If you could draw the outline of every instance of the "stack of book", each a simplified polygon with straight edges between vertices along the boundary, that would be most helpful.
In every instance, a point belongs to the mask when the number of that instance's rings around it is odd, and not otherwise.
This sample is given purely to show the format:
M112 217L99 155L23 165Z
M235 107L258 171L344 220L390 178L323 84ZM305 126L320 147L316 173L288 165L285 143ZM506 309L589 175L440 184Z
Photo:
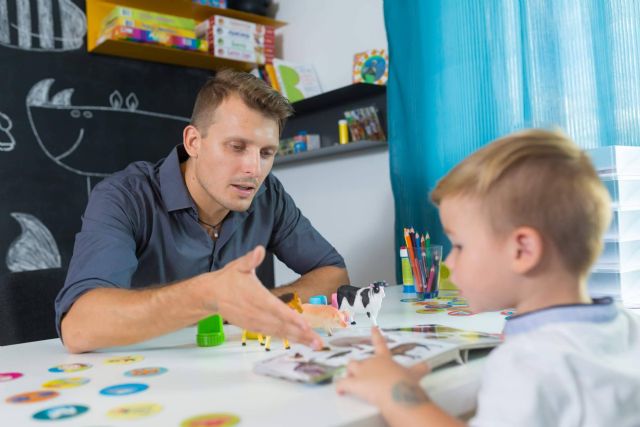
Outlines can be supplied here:
M117 6L104 18L101 34L98 40L98 44L108 40L120 40L161 45L184 50L201 51L207 51L208 47L206 42L195 37L195 21L192 19L126 7Z
M218 15L214 15L197 25L195 30L196 36L207 41L208 45L208 52L215 57L259 64L271 63L274 57L275 47L275 27L259 24Z
M609 146L586 151L591 157L600 177L612 198L612 221L605 235L603 253L595 263L588 281L589 289L592 296L610 296L622 300L623 305L630 308L640 308L640 147L620 146Z

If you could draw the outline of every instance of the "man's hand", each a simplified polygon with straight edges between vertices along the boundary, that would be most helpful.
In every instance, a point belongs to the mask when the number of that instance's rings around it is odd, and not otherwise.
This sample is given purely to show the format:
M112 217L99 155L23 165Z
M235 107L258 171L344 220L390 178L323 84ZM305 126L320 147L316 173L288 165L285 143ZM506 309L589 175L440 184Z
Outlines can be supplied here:
M264 260L265 250L262 246L258 246L252 251L228 264L222 269L211 273L207 278L207 282L211 283L211 300L205 303L205 309L219 313L228 322L248 330L284 338L307 345L315 349L320 349L323 345L321 338L307 325L304 318L273 295L262 285L255 273L255 269Z

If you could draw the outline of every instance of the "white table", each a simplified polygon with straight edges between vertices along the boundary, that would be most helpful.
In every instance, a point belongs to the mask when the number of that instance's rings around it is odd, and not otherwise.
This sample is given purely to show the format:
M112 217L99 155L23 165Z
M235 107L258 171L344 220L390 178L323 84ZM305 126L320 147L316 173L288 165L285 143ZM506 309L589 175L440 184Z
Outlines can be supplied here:
M186 419L205 413L232 413L240 417L242 426L278 426L289 425L309 427L342 425L357 426L385 425L377 409L355 398L338 396L333 385L309 386L257 375L252 372L253 363L283 352L281 341L274 338L271 352L267 354L257 341L248 341L247 348L240 345L241 330L233 326L225 325L226 342L220 347L198 348L195 342L195 328L190 328L133 346L77 355L67 353L58 339L0 347L0 372L21 372L24 376L12 381L0 382L0 424L9 426L48 425L32 418L34 413L57 405L76 404L89 406L89 411L74 418L56 421L55 425L91 426L124 425L133 426L146 425L177 426ZM381 327L409 326L433 323L491 333L501 332L504 325L504 316L497 313L486 313L465 317L449 316L446 312L431 314L417 314L415 305L400 302L401 286L388 287L378 321ZM432 398L452 414L459 415L473 409L482 365L482 361L473 361L466 365L436 371L422 380ZM5 401L8 397L25 392L43 390L42 384L50 380L71 377L85 377L90 379L89 383L78 387L59 390L60 396L43 402L12 404ZM124 403L147 402L163 405L159 413L134 421L110 420L106 415L108 411ZM99 391L108 386L123 383L144 383L150 387L145 391L125 396L102 396ZM167 368L169 372L158 376L135 378L122 375L129 369L158 366ZM51 373L48 368L68 363L87 363L93 365L89 370L72 373ZM111 356L141 355L144 360L128 365L108 365L103 362ZM357 328L370 328L367 318L359 320Z

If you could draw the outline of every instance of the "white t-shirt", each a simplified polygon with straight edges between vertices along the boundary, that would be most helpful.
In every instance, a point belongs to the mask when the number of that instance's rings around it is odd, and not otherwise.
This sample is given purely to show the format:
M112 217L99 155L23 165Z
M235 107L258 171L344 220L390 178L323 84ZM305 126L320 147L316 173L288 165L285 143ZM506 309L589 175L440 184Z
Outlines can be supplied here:
M478 401L477 415L469 423L475 427L525 426L584 427L611 427L640 426L640 316L618 308L608 297L600 300L594 300L594 304L558 306L514 317L508 321L505 330L505 342L490 354L485 366Z

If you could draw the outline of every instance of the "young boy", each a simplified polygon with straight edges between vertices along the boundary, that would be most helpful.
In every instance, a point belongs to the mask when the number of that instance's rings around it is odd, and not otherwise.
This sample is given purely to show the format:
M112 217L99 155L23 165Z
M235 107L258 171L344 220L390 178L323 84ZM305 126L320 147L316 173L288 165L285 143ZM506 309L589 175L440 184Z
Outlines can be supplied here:
M601 251L603 234L610 221L610 199L587 156L563 134L541 130L528 130L496 140L465 159L438 183L431 197L440 210L441 221L453 246L446 262L452 272L452 278L475 312L516 307L517 315L507 321L504 332L505 342L488 356L479 395L477 412L470 426L640 426L640 316L620 309L608 298L590 300L586 287L586 277L591 266ZM462 424L431 402L419 385L420 377L429 370L424 364L408 369L393 362L379 330L373 329L373 337L377 350L377 355L369 360L349 363L346 378L337 384L338 392L355 394L378 406L389 423L394 426L453 426Z

